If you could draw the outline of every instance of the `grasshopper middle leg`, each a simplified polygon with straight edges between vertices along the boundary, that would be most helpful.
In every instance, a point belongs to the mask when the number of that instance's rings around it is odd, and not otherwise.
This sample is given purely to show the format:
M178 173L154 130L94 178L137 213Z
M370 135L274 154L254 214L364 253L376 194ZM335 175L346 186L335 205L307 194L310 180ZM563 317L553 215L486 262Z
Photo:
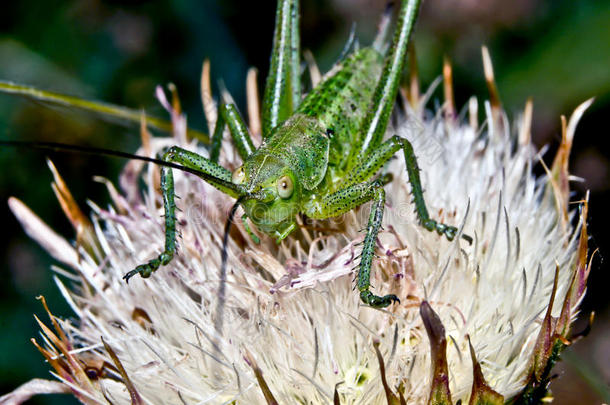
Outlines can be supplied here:
M353 169L340 187L345 187L362 181L373 176L395 153L401 149L403 150L407 171L418 218L422 226L429 231L435 231L440 234L444 234L450 241L454 239L457 233L457 228L440 223L430 217L424 199L417 161L412 145L407 139L395 135L380 145L369 156L363 163ZM463 238L470 243L472 240L469 236L463 235Z
M321 219L340 215L368 201L373 201L367 227L367 232L363 245L357 280L357 286L360 292L360 298L364 303L377 308L383 308L398 300L395 295L377 296L370 291L370 275L376 242L377 235L382 223L385 200L385 192L382 185L386 182L384 176L370 183L364 181L372 177L399 150L403 150L408 175L412 190L417 215L422 226L428 230L443 234L449 240L453 240L457 233L457 228L436 221L430 218L424 199L417 161L412 146L408 140L395 135L380 145L376 150L371 153L365 161L355 168L350 173L340 186L340 190L326 196L321 201L305 213L310 217ZM464 240L471 241L469 236L463 235Z

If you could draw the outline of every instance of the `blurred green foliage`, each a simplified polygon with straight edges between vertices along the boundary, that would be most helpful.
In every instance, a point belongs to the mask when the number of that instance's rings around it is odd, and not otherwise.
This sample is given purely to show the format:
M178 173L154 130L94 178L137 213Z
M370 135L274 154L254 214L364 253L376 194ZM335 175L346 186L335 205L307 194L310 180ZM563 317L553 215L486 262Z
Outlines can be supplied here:
M213 84L223 83L243 110L245 99L245 77L248 66L258 67L261 87L268 64L275 9L275 1L252 2L232 0L122 1L116 0L36 1L4 3L0 23L0 79L26 83L50 90L141 108L163 117L164 113L152 95L156 84L176 83L191 125L205 131L199 95L200 68L204 58L211 59ZM469 0L427 0L415 35L421 76L424 88L441 72L442 57L446 54L453 60L456 98L459 107L473 94L483 99L486 95L480 59L480 44L487 44L492 55L501 96L509 113L520 110L528 96L535 98L534 131L536 142L556 144L559 132L559 114L569 114L576 105L593 95L599 98L583 120L575 142L574 161L596 149L598 166L576 165L576 174L590 179L580 189L592 187L591 226L593 235L599 235L590 247L606 249L608 216L604 208L609 201L608 163L610 156L597 133L607 134L606 120L610 98L610 2L593 0L515 1L510 18L499 18L499 0L480 1L473 9ZM4 393L33 377L49 378L47 366L28 340L39 332L31 314L44 312L34 296L44 294L55 314L72 315L53 284L49 257L26 237L4 204L10 195L18 196L59 233L69 238L74 234L62 215L49 186L51 176L44 163L45 154L22 150L0 150L1 251L0 322L0 393ZM65 142L134 151L138 144L138 131L106 124L90 117L53 110L7 96L0 96L0 138ZM367 45L374 34L377 20L386 3L382 0L334 1L302 0L303 47L313 50L323 71L336 61L355 21L360 42ZM87 198L97 202L108 201L104 187L90 180L93 175L104 175L114 181L123 162L102 158L49 154L84 209ZM610 280L595 265L584 310L607 311L607 296L600 288ZM72 403L69 398L41 398L30 403Z

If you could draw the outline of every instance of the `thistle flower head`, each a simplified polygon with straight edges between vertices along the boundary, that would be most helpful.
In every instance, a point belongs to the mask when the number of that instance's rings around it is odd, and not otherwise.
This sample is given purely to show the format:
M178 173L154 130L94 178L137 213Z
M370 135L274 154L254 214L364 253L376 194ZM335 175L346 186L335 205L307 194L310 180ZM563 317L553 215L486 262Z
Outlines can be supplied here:
M576 124L589 103L581 104L564 127L562 146L546 175L536 179L531 168L542 162L530 141L531 103L512 126L492 93L492 101L483 103L486 119L479 125L477 99L471 99L466 114L456 114L450 98L439 112L424 109L428 96L410 92L407 106L393 131L409 139L417 153L427 203L432 213L445 223L459 224L461 232L473 236L473 243L447 240L418 226L403 159L394 159L386 170L395 178L386 188L388 200L371 283L378 294L396 293L402 301L382 311L362 305L353 290L353 278L368 213L366 205L331 222L305 223L279 246L267 236L255 245L239 220L229 234L226 273L220 272L224 223L233 200L191 174L175 172L175 186L178 197L179 255L148 279L134 278L128 285L122 280L125 273L163 249L164 227L157 169L132 161L121 174L121 194L105 179L113 203L106 208L91 204L94 212L90 220L81 214L58 174L54 170L56 192L78 231L77 243L72 246L45 226L15 198L10 206L29 232L62 264L55 279L76 317L62 319L49 314L55 330L40 322L45 342L35 343L50 363L60 384L49 386L36 381L3 398L8 401L51 390L69 390L83 403L287 403L375 404L380 403L496 403L539 395L546 389L550 366L568 340L570 327L584 293L588 271L587 255L586 200L579 211L568 207L567 159ZM151 156L176 143L206 156L206 150L187 140L185 119L176 107L164 102L173 116L174 138L150 138L143 126L144 144L139 153ZM240 166L235 150L225 141L220 162L229 169ZM212 128L215 109L205 108ZM204 93L204 102L210 105L212 97Z

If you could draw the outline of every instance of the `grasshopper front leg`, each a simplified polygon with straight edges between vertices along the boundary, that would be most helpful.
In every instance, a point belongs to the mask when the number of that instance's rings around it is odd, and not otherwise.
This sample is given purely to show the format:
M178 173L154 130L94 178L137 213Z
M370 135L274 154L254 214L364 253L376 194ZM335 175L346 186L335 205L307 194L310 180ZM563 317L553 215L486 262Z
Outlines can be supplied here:
M176 207L175 202L174 181L171 167L161 167L161 186L165 216L165 247L163 252L157 257L127 273L123 278L128 282L134 275L139 274L144 278L148 277L161 266L169 264L173 258L176 250L176 232L175 228L176 218L175 213ZM206 158L188 150L173 146L164 153L162 160L168 162L177 163L200 172L199 176L218 189L234 197L239 196L239 191L231 181L231 172Z
M399 302L397 296L392 294L383 296L377 296L370 291L370 276L377 236L382 223L385 201L385 192L382 185L388 180L384 177L369 183L362 183L354 184L326 196L319 203L308 206L305 214L314 219L324 219L340 215L353 209L369 201L373 200L365 237L363 245L357 278L357 287L360 292L360 298L365 304L377 308L384 308L395 302Z

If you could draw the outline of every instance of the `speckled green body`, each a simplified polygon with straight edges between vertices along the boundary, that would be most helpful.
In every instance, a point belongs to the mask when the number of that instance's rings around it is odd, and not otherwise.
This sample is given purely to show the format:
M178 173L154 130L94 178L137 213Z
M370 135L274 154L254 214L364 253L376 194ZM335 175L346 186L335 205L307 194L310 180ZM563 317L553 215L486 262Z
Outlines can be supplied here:
M304 212L316 217L313 211L323 196L336 191L346 178L348 172L354 168L356 161L350 153L363 133L362 127L368 108L373 103L374 89L369 84L378 81L383 65L383 55L372 48L365 48L353 54L341 63L335 74L329 77L306 96L295 113L283 123L276 127L263 143L243 164L247 173L251 173L248 187L250 191L254 192L260 177L270 177L276 164L271 163L281 160L279 164L289 166L295 175L296 184L301 185L299 204L294 207L295 212Z
M379 170L399 150L403 151L419 220L426 229L443 234L452 241L458 229L431 220L425 205L414 150L408 141L395 135L383 141L396 97L409 39L419 7L420 0L403 0L399 8L394 36L387 53L382 54L383 32L373 46L354 52L333 69L333 73L302 99L300 90L299 59L298 0L278 0L272 57L263 100L263 142L256 150L245 125L234 105L221 104L208 159L177 147L170 148L162 158L167 162L178 163L197 172L203 179L227 194L237 198L245 213L242 217L245 228L255 242L259 240L250 223L259 231L276 238L278 244L296 228L296 217L300 212L315 220L335 217L371 200L372 204L362 249L356 285L363 302L374 307L385 307L399 299L394 295L376 296L370 290L370 273L373 262L377 235L381 226L385 202L385 186L392 176L377 177ZM175 209L172 173L170 167L163 167L161 175L165 211L166 233L166 248L158 257L134 269L125 276L126 280L136 274L146 277L173 258L175 250ZM232 173L218 165L219 150L226 125L244 164Z
M367 112L373 101L375 88L369 84L378 82L383 66L383 56L376 50L369 47L356 52L341 63L340 67L336 73L324 81L305 98L297 110L297 114L302 114L317 121L321 129L328 133L330 138L330 145L327 180L334 180L327 184L335 184L337 179L341 179L350 168L354 166L355 160L350 152L355 148L363 134L363 124Z

